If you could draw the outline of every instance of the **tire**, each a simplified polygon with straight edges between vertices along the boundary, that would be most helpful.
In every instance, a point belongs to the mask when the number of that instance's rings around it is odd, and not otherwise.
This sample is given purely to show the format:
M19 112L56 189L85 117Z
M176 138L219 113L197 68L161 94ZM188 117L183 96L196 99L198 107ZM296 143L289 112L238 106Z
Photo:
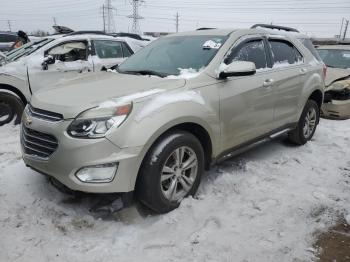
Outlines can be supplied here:
M20 98L10 93L0 92L0 126L7 124L13 121L15 125L20 124L22 115L24 109L24 105Z
M195 194L200 183L201 177L204 171L204 154L202 145L196 137L190 133L183 131L175 131L162 136L148 152L141 166L136 186L136 198L143 204L158 214L170 212L178 207L183 198ZM182 161L178 162L176 160L177 153L182 156Z
M308 142L307 141L311 140L316 130L317 126L319 122L320 113L320 109L317 103L313 100L308 100L304 108L301 116L298 123L297 127L292 131L288 134L288 137L289 141L295 144L299 145L303 145ZM308 131L305 130L308 129ZM308 128L305 127L307 126Z

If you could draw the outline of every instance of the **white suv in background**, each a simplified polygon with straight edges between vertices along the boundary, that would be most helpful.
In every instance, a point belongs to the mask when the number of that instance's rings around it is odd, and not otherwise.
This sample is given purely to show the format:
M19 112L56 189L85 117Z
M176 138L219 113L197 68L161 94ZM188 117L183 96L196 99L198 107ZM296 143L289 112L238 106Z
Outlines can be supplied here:
M78 77L83 73L100 71L104 68L110 68L120 63L150 42L126 38L119 38L103 34L99 32L90 32L85 31L71 33L63 36L44 38L36 42L31 43L25 46L21 49L10 53L3 59L0 68L0 126L10 122L15 119L15 123L19 123L24 108L33 93L38 90L66 80Z

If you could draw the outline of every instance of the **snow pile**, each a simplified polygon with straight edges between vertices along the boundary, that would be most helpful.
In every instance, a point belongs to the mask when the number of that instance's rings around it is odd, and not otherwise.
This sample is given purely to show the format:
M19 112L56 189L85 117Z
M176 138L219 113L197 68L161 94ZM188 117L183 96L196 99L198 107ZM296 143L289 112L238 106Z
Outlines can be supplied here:
M349 215L350 205L350 137L350 121L334 121L322 120L320 125L312 142L302 147L295 147L281 141L268 143L212 168L203 178L196 198L186 198L178 209L166 215L147 217L139 216L134 206L108 217L90 212L91 207L100 199L101 195L86 195L79 198L72 198L59 192L48 183L45 177L25 167L20 158L18 137L20 127L6 126L0 128L0 247L0 261L106 261L117 260L121 262L134 261L255 261L312 261L314 254L312 244L317 232L328 229L338 218L338 214Z
M346 217L345 215L345 219L348 225L350 225L350 212Z
M99 105L99 108L108 108L113 107L120 106L138 99L144 98L149 96L154 95L165 91L162 89L151 89L153 90L148 90L141 92L135 93L131 95L128 95L117 98L103 102Z
M205 68L202 68L198 70L191 68L186 69L178 68L179 72L180 71L179 75L170 75L166 77L169 79L189 79L197 77L204 69Z

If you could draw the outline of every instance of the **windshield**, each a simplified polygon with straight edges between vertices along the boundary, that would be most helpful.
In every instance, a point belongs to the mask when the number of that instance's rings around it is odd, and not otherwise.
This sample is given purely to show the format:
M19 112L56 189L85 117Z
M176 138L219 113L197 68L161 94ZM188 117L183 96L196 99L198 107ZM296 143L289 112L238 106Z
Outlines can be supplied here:
M54 39L49 38L45 38L38 41L32 42L30 42L17 49L15 49L11 51L6 54L6 60L9 61L14 61L20 58L21 57L28 55L34 52L42 47L47 44L54 40Z
M318 49L318 51L322 59L326 65L330 67L346 69L350 69L350 50L346 50L328 49Z
M209 64L227 38L227 36L179 36L175 37L166 37L155 41L129 58L119 66L118 71L122 73L129 73L152 74L161 76L178 75L185 70L191 70L191 72L199 71Z

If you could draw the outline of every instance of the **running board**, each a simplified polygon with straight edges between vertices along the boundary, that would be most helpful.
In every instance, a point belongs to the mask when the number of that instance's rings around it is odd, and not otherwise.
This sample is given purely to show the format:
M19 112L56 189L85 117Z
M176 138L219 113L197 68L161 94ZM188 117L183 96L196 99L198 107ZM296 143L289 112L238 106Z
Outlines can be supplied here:
M251 141L235 147L231 150L225 151L229 153L225 153L218 157L214 163L219 163L238 155L251 149L276 138L287 133L292 130L294 129L292 128L286 128L277 132L271 133Z

